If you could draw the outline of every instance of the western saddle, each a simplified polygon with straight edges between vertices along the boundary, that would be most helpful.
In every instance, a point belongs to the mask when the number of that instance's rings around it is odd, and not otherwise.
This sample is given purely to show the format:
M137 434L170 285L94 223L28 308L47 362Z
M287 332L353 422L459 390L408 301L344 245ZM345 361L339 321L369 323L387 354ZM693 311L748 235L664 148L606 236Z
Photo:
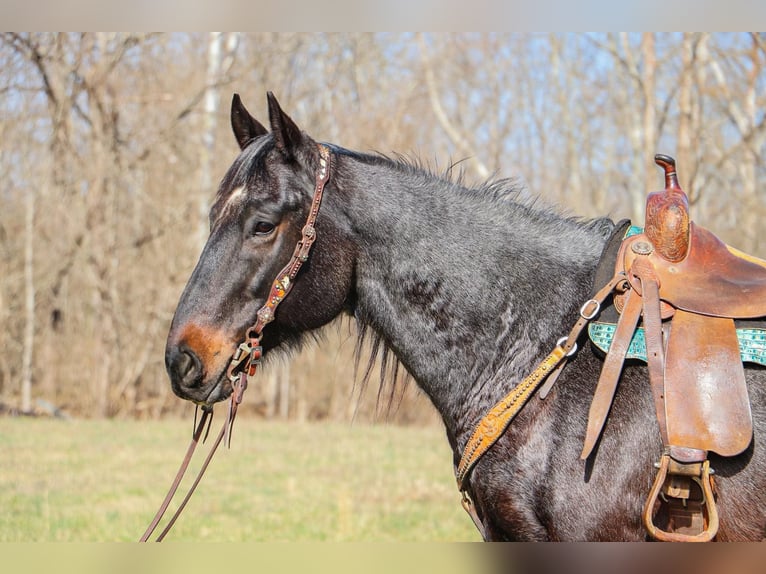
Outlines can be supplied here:
M708 541L714 538L718 528L713 479L708 456L709 451L727 457L742 453L752 441L753 426L735 319L751 319L766 316L766 262L728 247L712 233L690 221L687 195L679 186L673 158L657 154L654 161L665 170L665 190L649 194L646 203L645 227L620 242L614 272L625 276L613 292L613 304L619 314L590 409L582 458L587 458L594 449L608 414L627 353L640 328L651 389L664 450L657 467L658 471L643 511L643 520L650 536L661 541ZM662 528L656 524L661 516Z
M575 354L581 331L587 327L592 342L607 354L591 405L581 459L588 458L597 444L608 415L626 359L640 358L646 362L663 449L655 479L643 509L643 521L650 537L662 541L710 541L716 536L719 524L709 451L727 458L742 453L752 442L753 427L743 361L766 364L766 330L751 320L766 317L766 261L745 254L724 244L715 235L690 221L687 196L679 186L673 158L658 154L654 160L665 171L665 189L648 195L644 228L629 227L631 222L622 222L609 240L596 273L594 295L580 308L580 316L570 331L543 360L478 422L455 469L463 505L482 534L486 535L467 488L470 473L482 456L493 446L535 391L544 400L570 357ZM740 330L734 321L748 320ZM611 295L612 305L601 308Z

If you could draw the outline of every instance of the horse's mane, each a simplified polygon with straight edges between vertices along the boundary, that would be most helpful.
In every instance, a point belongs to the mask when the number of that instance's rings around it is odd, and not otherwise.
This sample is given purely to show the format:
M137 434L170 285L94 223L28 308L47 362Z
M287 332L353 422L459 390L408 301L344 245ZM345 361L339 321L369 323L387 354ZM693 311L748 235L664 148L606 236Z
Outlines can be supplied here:
M394 153L390 155L380 152L364 153L340 149L339 152L367 164L385 166L423 180L431 182L440 182L448 188L452 188L456 191L503 202L511 200L517 202L526 203L529 199L524 197L526 190L520 178L499 178L492 176L484 181L477 184L471 184L468 180L463 164L468 158L451 161L446 168L440 167L438 160L428 161L414 154Z
M523 211L526 218L535 221L559 222L567 226L572 224L590 230L599 230L608 219L602 218L586 218L570 213L560 205L554 205L547 202L541 197L530 192L521 177L507 177L501 178L494 174L482 181L471 183L462 164L469 158L450 161L446 168L441 168L437 160L429 161L412 154L394 153L390 155L380 152L365 153L347 150L343 148L334 148L334 151L371 165L385 166L430 183L439 182L445 190L464 195L479 202L514 210Z
M364 163L388 167L430 184L440 183L445 192L468 195L476 204L489 204L494 208L500 207L513 211L521 211L527 221L546 221L566 227L577 226L607 236L612 227L611 221L605 218L589 219L571 215L562 211L561 207L549 205L537 196L529 194L520 178L503 178L491 177L477 184L468 183L462 160L452 162L444 169L439 168L438 163L427 162L414 155L396 154L392 156L381 153L361 153L343 149L337 151ZM398 408L411 378L385 340L363 316L356 314L357 338L354 354L356 378L361 383L360 398L367 387L378 363L379 383L376 406L378 410L388 416ZM362 360L368 347L370 352L363 366Z

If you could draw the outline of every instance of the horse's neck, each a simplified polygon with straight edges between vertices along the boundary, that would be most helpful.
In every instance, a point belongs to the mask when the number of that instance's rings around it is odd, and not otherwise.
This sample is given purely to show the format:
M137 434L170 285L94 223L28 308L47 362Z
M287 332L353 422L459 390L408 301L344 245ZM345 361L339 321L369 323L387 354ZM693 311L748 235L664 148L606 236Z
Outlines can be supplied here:
M358 244L356 308L357 317L377 331L440 411L451 435L459 421L499 399L561 333L562 324L575 319L566 317L587 293L594 268L603 243L602 231L515 203L455 187L431 177L362 164L349 171L346 211Z

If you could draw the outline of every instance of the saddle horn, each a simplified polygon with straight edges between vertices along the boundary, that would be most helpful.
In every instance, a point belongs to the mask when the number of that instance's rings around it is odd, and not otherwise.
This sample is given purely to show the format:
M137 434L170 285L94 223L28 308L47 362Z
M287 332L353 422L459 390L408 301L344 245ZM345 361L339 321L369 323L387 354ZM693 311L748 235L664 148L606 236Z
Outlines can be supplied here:
M682 261L689 252L690 224L688 198L679 185L674 158L659 153L655 157L655 163L664 169L665 175L665 189L661 191L650 193L647 198L644 231L658 255L669 261L676 263Z
M662 154L655 154L655 163L664 169L665 173L665 189L674 189L681 190L677 176L675 159L670 156Z

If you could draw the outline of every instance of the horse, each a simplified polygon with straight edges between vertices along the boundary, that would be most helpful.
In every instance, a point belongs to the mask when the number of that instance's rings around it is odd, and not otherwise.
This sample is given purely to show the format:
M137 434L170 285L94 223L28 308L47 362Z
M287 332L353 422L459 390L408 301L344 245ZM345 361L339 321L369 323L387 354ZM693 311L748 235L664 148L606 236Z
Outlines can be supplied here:
M372 334L382 352L403 367L440 413L456 467L472 431L488 410L523 379L569 329L593 289L597 262L617 224L609 218L577 218L524 197L514 180L494 179L473 187L451 173L437 174L413 160L349 150L334 144L320 144L299 127L268 92L268 129L251 115L235 93L231 108L231 124L240 152L222 179L210 211L210 235L179 301L168 334L165 359L173 391L181 398L209 406L230 396L233 387L227 372L231 357L269 295L273 279L291 255L311 206L322 146L330 152L330 173L316 220L316 242L283 303L263 331L262 354L293 348L339 316L352 316L361 338ZM473 469L466 490L486 541L642 541L648 538L640 513L663 449L644 365L627 363L600 441L587 459L579 459L589 408L603 359L583 341L544 401L533 397ZM743 453L728 458L710 454L721 524L717 540L761 540L766 534L766 457L761 441L766 431L766 372L755 367L745 369L753 416L753 439Z

